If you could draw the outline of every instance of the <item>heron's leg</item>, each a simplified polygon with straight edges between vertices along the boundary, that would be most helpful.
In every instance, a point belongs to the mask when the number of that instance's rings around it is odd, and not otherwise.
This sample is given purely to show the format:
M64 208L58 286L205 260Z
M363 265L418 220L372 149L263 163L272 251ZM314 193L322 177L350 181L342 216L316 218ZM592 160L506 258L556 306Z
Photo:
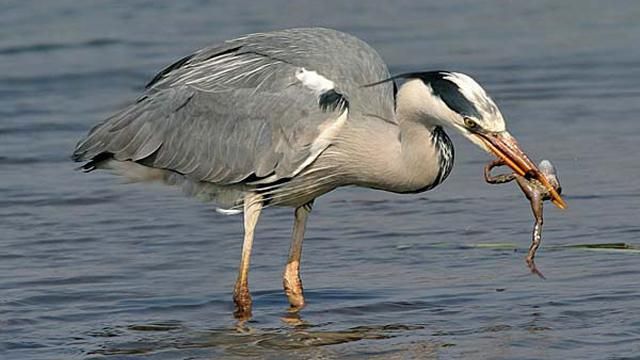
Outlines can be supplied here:
M304 301L302 284L300 276L300 263L302 250L302 246L307 218L312 209L313 201L295 209L295 215L291 247L289 252L288 261L283 274L283 283L284 289L292 308L297 309L304 306Z
M254 230L258 220L262 207L262 196L254 193L249 193L245 196L244 203L244 239L238 277L236 282L233 296L236 307L235 315L242 318L250 316L251 312L252 301L248 286L248 274L250 261L250 257L254 235Z

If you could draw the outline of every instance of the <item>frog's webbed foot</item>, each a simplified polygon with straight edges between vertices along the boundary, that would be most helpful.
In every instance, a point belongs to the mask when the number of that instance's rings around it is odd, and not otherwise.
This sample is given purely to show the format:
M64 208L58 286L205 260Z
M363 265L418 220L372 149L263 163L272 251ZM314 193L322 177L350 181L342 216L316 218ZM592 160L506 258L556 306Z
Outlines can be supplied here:
M484 170L484 177L486 182L492 184L500 184L509 182L514 180L515 176L512 174L504 174L492 176L490 171L495 167L506 165L504 161L500 159L491 162L485 165Z

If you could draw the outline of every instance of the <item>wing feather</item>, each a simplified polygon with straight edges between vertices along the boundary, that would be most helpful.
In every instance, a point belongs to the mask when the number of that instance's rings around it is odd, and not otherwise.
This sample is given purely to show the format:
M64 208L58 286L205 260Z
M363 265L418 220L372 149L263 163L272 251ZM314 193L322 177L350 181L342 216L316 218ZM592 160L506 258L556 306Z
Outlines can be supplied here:
M362 99L367 98L368 111L392 119L393 105L391 85L386 84L378 88L363 88L359 85L389 77L386 66L368 45L346 34L324 29L302 29L263 34L256 34L230 41L218 46L203 49L178 61L160 72L147 86L145 94L136 102L93 128L87 137L77 144L73 158L77 161L91 161L109 155L120 161L135 161L145 166L169 170L185 175L194 180L226 185L249 181L273 181L293 177L331 144L331 136L335 136L354 106L364 108ZM296 78L296 73L305 69L319 73L336 85L329 95L319 93ZM327 54L326 47L335 47L334 58ZM343 54L344 59L336 59L335 54ZM332 132L321 132L330 127ZM336 103L327 107L327 102Z

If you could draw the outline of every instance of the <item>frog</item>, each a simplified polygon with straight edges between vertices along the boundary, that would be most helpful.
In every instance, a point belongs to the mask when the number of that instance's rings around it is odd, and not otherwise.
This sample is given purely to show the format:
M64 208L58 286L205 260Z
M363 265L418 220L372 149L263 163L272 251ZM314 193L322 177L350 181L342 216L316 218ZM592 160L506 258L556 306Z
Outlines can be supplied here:
M487 164L484 169L484 177L486 182L492 184L501 184L510 182L515 180L518 185L530 203L534 219L534 225L532 235L532 241L525 259L527 265L531 272L537 275L543 279L545 278L541 271L536 267L535 260L535 255L542 241L543 211L543 202L552 199L549 189L528 173L523 176L515 173L494 175L490 174L493 168L505 165L504 160L498 159ZM560 194L563 191L558 178L556 167L550 161L545 159L539 163L538 168L546 178L551 186Z

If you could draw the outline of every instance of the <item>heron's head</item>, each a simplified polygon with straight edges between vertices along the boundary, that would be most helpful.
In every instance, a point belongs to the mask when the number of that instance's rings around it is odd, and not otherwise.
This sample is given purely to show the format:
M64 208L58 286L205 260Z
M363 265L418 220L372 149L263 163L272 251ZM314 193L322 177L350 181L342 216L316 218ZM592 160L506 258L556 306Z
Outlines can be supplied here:
M536 178L548 188L554 202L559 207L563 208L567 206L545 176L520 148L515 138L507 131L504 119L497 105L479 84L469 76L461 73L445 71L435 71L404 74L394 77L408 79L399 90L397 101L398 112L408 114L429 125L442 125L455 129L472 142L484 150L495 155L501 159L517 173L521 175Z

